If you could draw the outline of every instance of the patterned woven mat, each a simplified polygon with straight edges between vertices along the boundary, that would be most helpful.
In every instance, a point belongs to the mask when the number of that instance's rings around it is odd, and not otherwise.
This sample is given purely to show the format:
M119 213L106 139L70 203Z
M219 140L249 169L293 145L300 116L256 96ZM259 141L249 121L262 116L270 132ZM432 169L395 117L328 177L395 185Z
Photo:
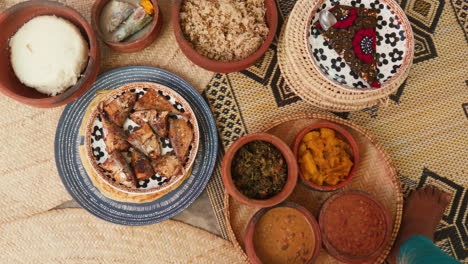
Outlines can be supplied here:
M23 217L29 216L55 207L64 202L71 199L60 181L55 165L53 148L54 144L55 132L63 107L51 109L38 109L23 105L0 94L0 136L2 143L0 150L0 176L2 180L0 187L0 193L3 194L0 203L0 223ZM175 73L191 83L195 87L201 92L214 74L196 66L185 57L178 47L173 32L170 13L171 0L159 1L164 23L160 34L154 43L149 47L139 52L128 54L119 53L112 50L101 42L101 72L128 65L144 65L162 68ZM80 12L89 22L93 0L59 0ZM11 6L25 0L1 0L0 5L0 12Z
M467 73L468 65L468 2L461 0L400 0L400 4L411 22L415 36L415 60L408 79L391 98L389 106L374 107L356 112L335 114L369 130L390 154L397 168L406 196L413 189L429 184L437 186L452 194L454 198L437 229L435 237L436 244L449 254L468 264L468 235L467 231L468 181L468 77ZM303 112L324 112L306 104L288 88L277 64L276 48L273 44L262 60L248 69L237 73L225 74L218 74L213 78L205 91L207 99L217 120L218 129L224 149L241 136L257 131L267 124L281 117ZM224 236L227 237L225 231L222 199L224 191L218 168L213 176L210 197ZM277 0L282 22L294 5L294 0Z
M158 224L144 227L128 227L107 223L92 216L82 209L63 209L61 210L54 210L25 219L21 219L0 225L2 236L0 243L2 250L2 263L246 263L245 258L227 241L207 232L176 221L169 220ZM196 241L196 243L190 243L186 241Z

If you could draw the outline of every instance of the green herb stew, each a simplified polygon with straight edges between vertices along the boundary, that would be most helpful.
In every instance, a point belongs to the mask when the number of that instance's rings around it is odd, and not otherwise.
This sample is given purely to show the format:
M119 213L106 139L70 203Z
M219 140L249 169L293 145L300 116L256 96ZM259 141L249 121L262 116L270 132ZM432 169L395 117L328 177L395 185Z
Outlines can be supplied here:
M287 165L283 156L279 150L275 146L270 143L262 141L253 141L246 144L238 150L234 157L231 169L234 183L240 192L252 199L268 199L281 191L285 184L287 177Z

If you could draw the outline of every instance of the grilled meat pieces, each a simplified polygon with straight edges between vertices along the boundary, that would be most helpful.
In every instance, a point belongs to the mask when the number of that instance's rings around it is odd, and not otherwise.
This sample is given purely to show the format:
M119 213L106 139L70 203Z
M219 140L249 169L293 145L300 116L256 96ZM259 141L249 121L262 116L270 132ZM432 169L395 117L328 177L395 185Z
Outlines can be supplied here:
M173 176L179 175L182 171L182 166L180 162L176 156L171 154L166 154L168 155L163 156L156 160L151 162L151 165L156 173L169 179Z
M136 111L145 110L146 110L168 111L175 114L179 114L179 110L178 112L169 101L164 98L165 97L159 94L159 93L152 89L148 89L148 90L135 104L134 108Z
M182 119L169 119L169 136L172 146L177 157L182 164L185 163L189 148L193 138L193 130L190 124L186 120Z
M127 139L130 144L137 149L147 156L152 159L157 159L161 154L161 150L158 137L151 128L148 123L144 123L142 126L136 129L130 133Z
M168 133L167 121L170 111L163 111L159 112L155 110L140 110L142 111L137 111L130 115L130 119L132 120L140 126L144 124L142 123L148 122L151 127L156 133L162 137L167 137Z
M154 122L150 122L150 124L155 131L157 133L161 136L163 137L167 137L168 135L168 121L169 113L171 112L166 111L162 111L160 112L159 112L155 120L152 121Z
M110 173L113 178L118 182L128 187L132 188L136 188L136 180L134 175L131 169L122 154L118 151L113 151L115 152L110 153L106 161L98 166L102 167L106 171Z
M137 93L128 92L111 101L110 103L103 107L103 109L108 115L110 120L120 127L122 127L130 112L133 108L135 104L137 97Z
M145 155L144 155L139 151L135 149L131 152L131 165L132 167L137 180L145 180L149 178L154 175L154 172L151 166L150 162Z
M114 152L116 150L121 151L125 151L129 149L130 145L127 141L123 129L119 127L107 118L106 115L101 113L101 117L103 125L103 134L107 152L110 153Z

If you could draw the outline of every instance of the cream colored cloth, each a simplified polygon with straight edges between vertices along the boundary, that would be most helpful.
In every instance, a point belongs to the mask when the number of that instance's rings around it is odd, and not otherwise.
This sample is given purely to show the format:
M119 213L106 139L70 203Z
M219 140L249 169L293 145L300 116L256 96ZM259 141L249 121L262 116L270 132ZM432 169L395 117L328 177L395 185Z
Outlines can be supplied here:
M49 109L38 109L23 105L0 94L0 136L2 144L0 151L0 193L3 197L0 201L0 223L23 217L29 216L55 207L66 201L71 199L62 184L56 169L54 154L54 141L57 124L64 107ZM159 67L175 73L191 83L200 93L212 77L212 73L196 66L187 59L180 50L174 36L171 21L171 0L159 1L164 23L160 34L154 43L149 47L139 52L129 54L121 53L112 50L101 42L101 72L128 65L143 65ZM76 9L90 22L93 0L60 0L65 4ZM0 5L0 12L13 5L24 0L1 0Z
M129 263L133 264L138 263L246 263L241 253L235 249L230 242L209 233L180 222L169 220L154 225L143 227L130 227L111 224L98 219L81 209L63 209L50 211L25 219L21 219L0 225L1 235L0 246L2 250L1 263L8 263Z

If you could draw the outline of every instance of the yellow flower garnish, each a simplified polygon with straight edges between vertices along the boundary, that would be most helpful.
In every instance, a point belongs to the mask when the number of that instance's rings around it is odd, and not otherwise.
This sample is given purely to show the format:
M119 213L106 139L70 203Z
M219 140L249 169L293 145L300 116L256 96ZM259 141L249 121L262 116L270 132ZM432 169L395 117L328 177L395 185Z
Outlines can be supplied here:
M154 7L151 1L152 0L141 0L140 5L141 3L141 5L144 9L147 14L152 15L153 15L154 11Z

